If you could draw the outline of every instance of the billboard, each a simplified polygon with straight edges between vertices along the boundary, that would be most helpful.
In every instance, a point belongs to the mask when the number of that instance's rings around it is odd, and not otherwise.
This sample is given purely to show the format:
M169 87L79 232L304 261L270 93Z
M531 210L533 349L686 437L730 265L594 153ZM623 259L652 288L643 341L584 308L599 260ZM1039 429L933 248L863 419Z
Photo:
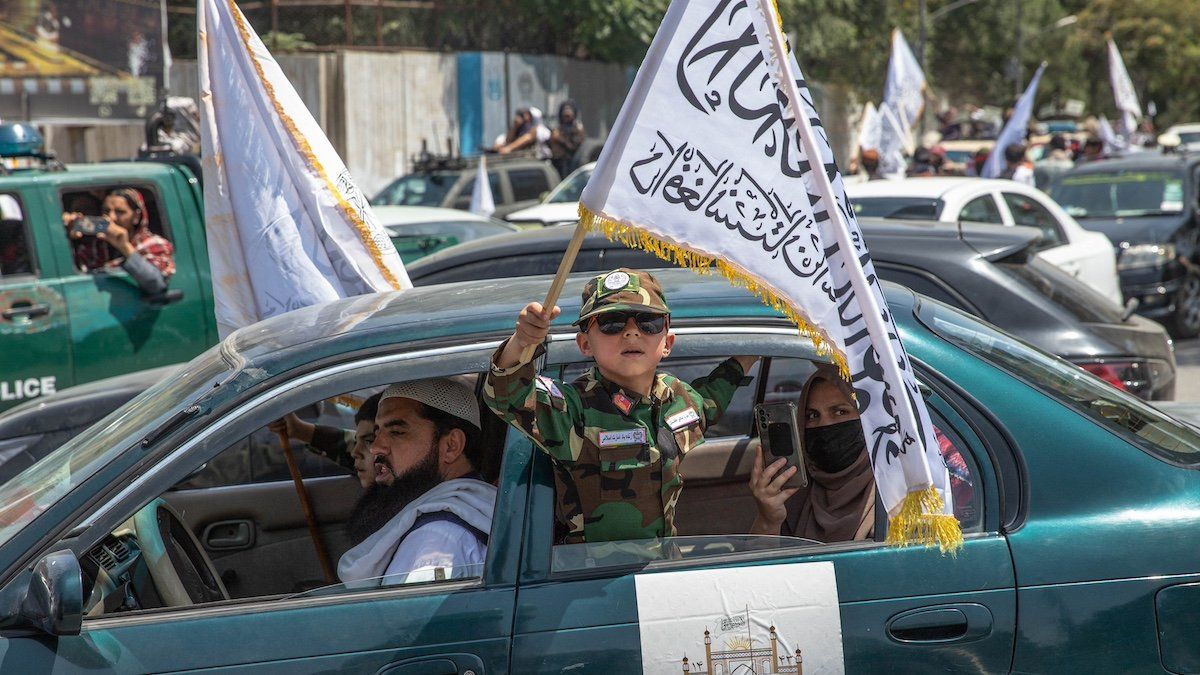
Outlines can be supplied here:
M164 82L164 0L5 0L0 3L0 118L11 119L94 121L143 118L152 111Z

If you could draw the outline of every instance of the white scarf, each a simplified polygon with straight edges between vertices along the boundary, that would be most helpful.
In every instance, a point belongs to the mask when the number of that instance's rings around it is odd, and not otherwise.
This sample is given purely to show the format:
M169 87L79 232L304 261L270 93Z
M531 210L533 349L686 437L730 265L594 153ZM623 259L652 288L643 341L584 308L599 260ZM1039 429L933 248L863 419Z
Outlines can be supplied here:
M474 479L463 478L450 480L439 484L410 503L377 531L341 556L338 565L338 577L344 582L364 580L383 576L403 537L410 531L418 517L424 514L446 511L452 513L470 525L484 532L490 532L492 517L497 491L493 485Z

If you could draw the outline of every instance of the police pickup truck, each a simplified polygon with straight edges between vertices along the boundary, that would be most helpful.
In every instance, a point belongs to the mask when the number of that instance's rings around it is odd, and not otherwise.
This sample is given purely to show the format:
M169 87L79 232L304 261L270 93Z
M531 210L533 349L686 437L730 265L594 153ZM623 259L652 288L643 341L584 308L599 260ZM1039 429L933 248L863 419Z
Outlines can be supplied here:
M202 190L196 175L186 166L152 160L64 166L42 152L42 140L33 127L21 124L0 125L0 259L0 411L68 386L133 371L187 361L217 341L204 231ZM74 245L61 221L63 212L93 212L106 193L119 188L136 188L144 197L151 231L168 239L174 247L175 270L164 293L149 297L140 292L136 281L118 266L88 273L77 266Z

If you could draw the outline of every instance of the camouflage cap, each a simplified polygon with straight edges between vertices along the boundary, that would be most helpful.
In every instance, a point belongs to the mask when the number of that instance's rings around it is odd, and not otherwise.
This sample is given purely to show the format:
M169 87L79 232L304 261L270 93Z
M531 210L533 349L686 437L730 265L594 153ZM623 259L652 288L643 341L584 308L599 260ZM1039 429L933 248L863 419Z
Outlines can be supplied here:
M620 268L597 276L589 281L584 287L580 315L575 325L581 325L588 319L599 314L615 311L640 311L661 314L670 314L661 286L651 273L627 268Z

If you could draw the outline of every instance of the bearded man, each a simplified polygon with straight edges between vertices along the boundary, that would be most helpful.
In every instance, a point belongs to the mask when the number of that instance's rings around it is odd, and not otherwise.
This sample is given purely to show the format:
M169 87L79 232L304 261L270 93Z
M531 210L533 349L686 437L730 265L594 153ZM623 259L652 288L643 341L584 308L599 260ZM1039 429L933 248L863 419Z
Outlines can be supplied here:
M375 436L369 450L374 459L375 481L356 505L347 527L353 540L359 542L339 559L338 576L345 583L388 576L387 583L426 581L446 578L478 576L484 561L497 490L478 473L481 458L479 406L472 390L464 385L444 377L394 384L381 394L375 419Z

